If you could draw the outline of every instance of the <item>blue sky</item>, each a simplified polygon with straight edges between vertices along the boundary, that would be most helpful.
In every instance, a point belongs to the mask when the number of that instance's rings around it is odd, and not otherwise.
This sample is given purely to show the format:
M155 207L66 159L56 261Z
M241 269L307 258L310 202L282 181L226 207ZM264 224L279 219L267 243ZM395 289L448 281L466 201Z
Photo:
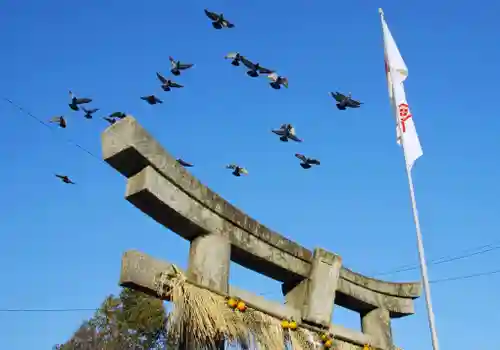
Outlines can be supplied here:
M107 293L117 292L121 252L134 248L185 266L189 245L124 200L125 180L117 172L64 141L72 138L100 158L100 133L107 125L99 118L89 121L67 108L69 88L79 95L92 97L103 114L121 110L132 114L172 153L196 164L193 174L237 206L270 227L311 249L319 245L342 255L346 265L367 275L417 262L416 244L401 150L397 147L385 80L380 24L377 7L383 7L391 30L409 68L406 90L425 154L414 166L414 178L427 256L431 259L497 240L500 167L497 161L499 120L497 109L500 50L494 2L440 1L399 2L384 0L372 5L360 0L348 2L258 1L251 3L223 0L210 1L209 9L222 12L237 25L234 30L215 31L203 13L203 5L197 1L86 1L84 5L66 1L5 1L0 5L0 38L4 49L0 59L0 96L8 97L44 120L63 113L68 118L68 129L50 131L3 101L0 105L4 137L0 138L0 191L4 199L0 218L0 273L4 287L0 291L0 308L97 308ZM441 348L489 348L490 334L496 331L500 316L491 311L499 307L500 274L486 277L433 285L432 291ZM66 340L91 311L76 312L0 313L3 347L13 350L46 349ZM395 340L406 350L430 349L424 298L416 302L417 315L394 321ZM274 91L263 78L254 80L222 58L230 51L239 51L290 78L290 89ZM498 251L430 268L431 280L499 269ZM279 284L233 265L231 283L279 300ZM154 72L168 73L168 55L197 65L178 79L186 88L163 94ZM366 104L359 110L337 111L328 91L350 91ZM304 144L281 144L268 130L287 122L294 124ZM320 158L322 165L307 172L301 169L292 155L297 152ZM359 329L359 317L349 311L336 309L335 322ZM239 162L251 171L248 178L234 178L222 167L229 162ZM397 281L418 280L419 270L382 277ZM149 106L138 97L154 93L165 99L163 106ZM70 174L79 185L66 186L53 177L54 172Z

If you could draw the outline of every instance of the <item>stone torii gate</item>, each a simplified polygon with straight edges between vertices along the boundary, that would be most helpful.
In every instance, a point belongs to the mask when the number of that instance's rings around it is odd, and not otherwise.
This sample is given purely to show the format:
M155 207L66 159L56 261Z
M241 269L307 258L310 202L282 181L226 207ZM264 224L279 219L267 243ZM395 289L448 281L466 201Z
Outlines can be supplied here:
M188 279L201 286L240 298L269 314L282 319L294 318L300 325L313 325L333 333L339 345L339 349L360 350L365 343L382 350L394 350L391 327L391 319L414 314L414 300L420 296L421 288L420 283L394 283L367 277L343 267L340 256L317 247L313 252L269 229L248 216L202 184L186 170L130 115L103 131L102 137L103 159L128 179L126 190L126 199L156 221L190 241L189 263L187 274ZM126 251L123 256L119 285L140 290L158 297L154 276L171 269L171 264L137 251ZM229 269L231 261L281 282L286 304L270 301L244 290L240 290L229 285ZM362 331L351 330L331 323L334 305L338 305L360 313Z

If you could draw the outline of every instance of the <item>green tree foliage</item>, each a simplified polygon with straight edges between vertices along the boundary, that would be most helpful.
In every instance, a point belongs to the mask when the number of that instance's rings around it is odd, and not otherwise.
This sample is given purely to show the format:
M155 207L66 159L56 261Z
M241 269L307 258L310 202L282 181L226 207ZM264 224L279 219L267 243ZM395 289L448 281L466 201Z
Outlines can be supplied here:
M59 350L164 350L168 349L165 330L166 322L166 311L162 301L140 292L124 288L118 297L111 295L106 298L99 309L90 320L84 322L66 343L55 347Z

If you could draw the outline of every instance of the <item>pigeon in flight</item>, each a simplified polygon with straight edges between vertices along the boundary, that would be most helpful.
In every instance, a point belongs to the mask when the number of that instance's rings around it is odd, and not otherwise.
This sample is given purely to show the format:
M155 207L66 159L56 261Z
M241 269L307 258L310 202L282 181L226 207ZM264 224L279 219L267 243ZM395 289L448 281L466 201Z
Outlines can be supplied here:
M260 73L261 74L266 74L268 75L274 73L274 71L263 67L261 67L259 63L255 63L251 61L244 57L241 57L241 61L249 70L248 69L247 74L251 77L258 77Z
M160 104L164 102L158 98L154 95L150 95L148 96L144 96L140 98L145 101L149 104L151 105Z
M227 169L232 169L233 171L232 173L233 175L238 177L242 175L248 175L248 171L244 168L234 164L231 164L226 166Z
M93 114L99 110L99 108L90 109L86 109L86 108L82 106L82 109L85 114L84 113L84 117L88 119L92 119L93 118Z
M65 118L62 116L57 116L52 118L48 121L51 123L56 123L62 128L66 128L67 125L66 122Z
M353 99L350 92L347 97L343 94L338 92L330 92L330 95L337 101L336 105L339 110L346 110L346 108L359 108L361 105L363 103Z
M282 85L286 88L288 88L288 80L286 77L280 76L279 75L275 73L272 73L268 75L268 77L271 81L270 86L275 89L280 89L281 85Z
M171 79L167 79L158 72L156 74L158 79L159 79L162 84L161 86L163 90L167 92L172 90L170 89L172 88L183 88L183 85L181 85L172 81Z
M67 184L77 184L71 180L68 176L64 175L55 174L55 176L59 178L63 182Z
M103 119L107 121L110 125L112 125L116 123L118 118L107 117L103 117Z
M297 142L302 142L302 139L298 138L295 133L295 129L292 124L282 124L279 129L272 130L272 132L280 136L280 140L284 142L288 142L288 139L290 139Z
M103 117L103 119L107 121L108 123L112 125L116 123L117 121L125 118L126 116L126 114L122 112L114 112L107 117Z
M304 169L308 169L312 167L312 165L320 165L320 161L316 159L310 158L298 153L296 153L295 156L300 160L301 160L300 166Z
M232 52L223 57L226 59L230 59L232 60L231 63L233 66L240 66L240 63L243 57L243 56L239 55L241 54L237 52Z
M121 112L117 111L119 112L115 112L109 115L108 118L119 119L124 119L126 117L126 113Z
M193 164L189 163L185 161L180 158L179 159L178 157L177 162L184 167L193 167Z
M180 75L182 70L185 70L190 68L194 66L194 64L188 63L181 63L180 61L176 61L172 56L169 56L169 60L171 64L171 68L170 72L175 76L179 76Z
M204 11L207 17L212 20L212 25L215 29L230 28L234 28L235 26L234 24L225 19L223 14L222 13L218 14L214 12L208 11L206 8Z
M73 91L69 91L71 102L69 105L70 108L75 111L78 111L79 109L78 105L92 102L92 99L88 98L78 98L71 92Z

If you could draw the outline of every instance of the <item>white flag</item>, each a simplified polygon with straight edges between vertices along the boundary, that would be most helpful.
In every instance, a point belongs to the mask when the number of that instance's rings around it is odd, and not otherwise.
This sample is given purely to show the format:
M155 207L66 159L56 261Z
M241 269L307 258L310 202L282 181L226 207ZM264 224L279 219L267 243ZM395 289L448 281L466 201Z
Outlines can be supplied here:
M414 163L423 153L413 119L407 100L403 84L408 75L408 70L385 20L383 13L381 11L381 17L383 33L384 51L385 66L388 83L390 101L396 118L396 123L400 122L403 135L401 137L398 125L396 124L397 140L398 144L404 143L404 148L407 165L410 171Z

